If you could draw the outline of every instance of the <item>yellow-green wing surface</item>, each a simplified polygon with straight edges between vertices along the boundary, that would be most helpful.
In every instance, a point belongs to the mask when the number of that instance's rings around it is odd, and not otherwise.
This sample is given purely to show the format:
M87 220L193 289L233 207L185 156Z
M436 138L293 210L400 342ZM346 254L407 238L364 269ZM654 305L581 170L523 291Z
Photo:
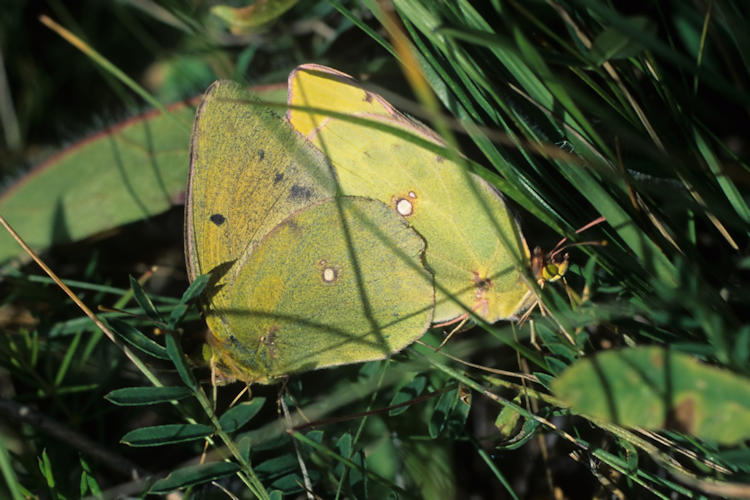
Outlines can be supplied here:
M412 225L427 240L426 262L435 275L436 297L434 322L450 321L471 310L489 322L512 318L529 305L529 290L524 281L522 266L527 265L529 253L518 226L508 210L500 194L483 179L465 170L463 166L436 153L428 145L440 144L432 131L399 113L382 97L361 87L347 75L321 66L305 64L290 74L287 119L298 132L312 142L332 162L342 192L348 195L364 196L381 200Z
M310 206L286 219L265 236L249 257L231 287L232 305L226 316L233 331L232 344L223 347L221 361L234 373L242 373L244 379L269 380L288 373L336 365L384 358L412 343L426 331L431 321L433 304L432 276L419 265L424 248L424 240L382 202L365 198L341 197Z
M186 198L186 254L190 278L213 271L218 267L225 271L246 253L271 229L294 212L312 203L334 196L335 185L324 157L299 139L282 119L235 82L217 81L206 91L196 113L191 140L191 161ZM229 280L232 273L224 272L222 276Z

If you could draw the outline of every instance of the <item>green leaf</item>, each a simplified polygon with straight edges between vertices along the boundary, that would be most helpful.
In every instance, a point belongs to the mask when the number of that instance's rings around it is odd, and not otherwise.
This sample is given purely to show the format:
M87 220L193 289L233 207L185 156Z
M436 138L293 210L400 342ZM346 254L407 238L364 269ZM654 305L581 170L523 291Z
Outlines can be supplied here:
M422 394L427 384L427 378L423 375L419 374L400 387L399 387L392 399L389 406L393 406L410 401ZM389 415L394 416L398 415L409 409L409 405L389 410Z
M79 459L82 470L79 488L81 498L85 496L88 491L95 497L101 497L102 493L101 489L88 463L81 457Z
M108 323L117 334L134 347L151 356L160 359L169 359L166 349L162 346L147 337L137 329L129 324L117 318L112 318L107 320Z
M347 432L339 437L335 445L339 455L347 459L351 458L353 451L353 439L351 434ZM334 470L334 474L339 477L344 473L346 465L342 462L336 464Z
M170 329L174 329L177 324L182 318L187 310L190 303L198 297L203 291L208 283L210 278L210 274L204 274L196 277L184 293L176 306L172 309L168 323Z
M163 320L145 291L137 280L133 276L129 276L130 286L135 300L148 317L157 322L163 322Z
M245 435L237 441L236 445L242 459L246 462L250 462L250 456L252 448L252 440L249 436Z
M197 390L198 384L186 362L186 359L183 353L177 337L173 333L169 333L165 336L166 346L166 350L170 360L172 361L181 379L185 385L193 390Z
M545 347L547 347L553 355L568 361L572 361L577 358L575 348L566 340L561 339L560 335L554 331L549 323L540 320L536 326L538 336L542 341ZM548 355L545 359L549 359ZM566 363L563 367L567 367Z
M115 125L77 143L63 151L35 169L20 182L0 196L0 211L32 247L45 248L54 244L76 241L103 230L161 213L177 202L179 195L184 189L188 163L189 132L177 126L171 118L158 112L150 112ZM20 250L3 231L0 235L0 263L18 254ZM170 109L178 118L189 121L192 117L194 108L181 105ZM96 209L92 209L92 200L96 200Z
M190 131L176 125L174 118L186 122L192 121L194 110L193 106L180 103L169 107L172 117L157 111L150 111L106 128L70 146L35 168L17 183L0 194L0 212L33 249L44 249L57 244L73 242L131 222L152 217L182 203L189 164L188 151ZM0 264L25 253L6 231L0 231ZM256 91L267 99L276 99L286 92L284 85L261 88Z
M567 369L568 365L564 362L554 357L550 356L546 356L545 361L551 373L558 374Z
M496 449L507 450L516 450L524 445L536 435L536 431L541 425L536 419L525 419L521 428L517 433L506 441L502 441L496 445Z
M719 452L715 456L719 459L720 463L723 463L727 465L735 471L740 471L746 473L750 473L750 449L746 448L736 448Z
M195 465L175 470L163 479L156 481L150 489L148 493L157 494L165 494L173 491L177 489L201 484L221 478L238 472L240 468L237 464L230 462L213 462L210 463Z
M307 438L315 443L320 444L322 443L324 435L324 432L321 430L314 430L306 433L305 436ZM309 446L309 443L304 443L304 445Z
M428 427L429 434L432 438L436 438L444 429L449 418L459 401L459 395L458 388L442 393L434 407L433 412Z
M302 490L301 486L304 482L298 473L291 473L274 480L270 483L269 487L275 489L280 490L285 493L288 494Z
M52 467L46 448L42 450L41 458L40 456L37 459L39 469L43 477L45 478L47 486L52 491L54 491L56 484L53 472Z
M167 424L136 429L127 433L121 440L124 444L135 447L160 446L190 441L207 437L213 433L213 429L209 426L201 424Z
M517 409L509 405L505 405L498 414L494 423L500 435L501 440L506 441L512 439L520 430L524 421L522 416ZM522 404L522 397L519 393L512 401L517 404Z
M230 28L234 34L251 33L266 24L276 19L296 4L299 0L257 0L246 7L240 7L236 8L228 5L217 5L211 8L211 13L222 19Z
M221 427L225 432L230 433L234 432L239 429L252 419L260 410L265 402L265 398L261 397L254 397L252 401L240 403L226 411L219 419L219 423Z
M131 387L114 390L105 396L105 399L116 405L123 406L130 406L149 405L183 399L192 395L192 391L184 387Z
M629 36L616 28L608 27L598 34L594 40L589 55L596 66L613 59L621 59L635 56L641 53L645 49L644 45L634 38ZM634 26L646 32L655 33L656 27L652 21L644 17L632 17L628 19Z
M349 470L349 484L356 498L368 498L368 487L369 483L367 474L368 464L364 452L360 450L353 455L352 460L360 468L353 468Z
M285 474L291 473L297 469L298 463L295 457L291 454L284 455L275 457L262 462L255 466L255 472L259 475L273 478L277 478Z
M533 374L538 380L541 384L548 388L549 388L551 384L555 379L550 375L546 373L540 372L533 372Z
M347 432L340 436L336 442L336 446L341 456L347 458L351 456L352 450L353 439L351 434Z
M552 383L553 391L572 411L628 427L642 427L648 429L672 429L728 445L735 444L750 437L750 380L729 371L706 365L688 355L653 346L607 351L575 363Z

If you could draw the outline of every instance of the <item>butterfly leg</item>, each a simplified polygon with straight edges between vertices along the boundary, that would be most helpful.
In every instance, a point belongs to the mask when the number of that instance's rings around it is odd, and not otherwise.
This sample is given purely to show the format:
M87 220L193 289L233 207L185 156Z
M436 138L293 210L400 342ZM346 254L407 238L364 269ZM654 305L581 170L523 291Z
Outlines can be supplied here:
M451 337L465 325L469 318L469 314L468 312L449 322L445 322L435 326L446 326L455 322L458 321L458 323L455 328L453 328L437 348L440 349L449 341Z
M451 330L451 331L441 343L437 349L440 349L449 341L451 337L463 327L470 318L469 312L467 312L451 320L433 325L435 327L447 326L456 323L458 323L456 327ZM472 312L476 312L478 309L483 308L486 315L487 299L480 299L472 308Z

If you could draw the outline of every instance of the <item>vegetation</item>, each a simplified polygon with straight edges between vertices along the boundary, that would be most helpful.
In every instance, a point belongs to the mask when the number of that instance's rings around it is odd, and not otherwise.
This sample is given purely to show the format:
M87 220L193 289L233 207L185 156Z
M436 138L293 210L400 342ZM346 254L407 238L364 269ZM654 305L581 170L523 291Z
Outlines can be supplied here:
M0 358L3 495L18 498L136 495L185 489L194 497L303 495L307 487L320 497L530 498L535 497L750 497L750 323L748 319L748 162L748 8L742 1L608 3L590 0L540 2L395 0L388 2L257 0L255 10L211 9L203 2L49 2L11 2L4 10L0 42L6 79L0 78L4 192L0 197L0 212L88 306L111 308L97 313L117 335L112 343L5 234L0 235ZM199 353L203 323L193 303L204 282L187 285L182 248L182 206L193 98L219 77L258 86L285 81L288 71L306 61L328 65L405 97L397 106L428 123L476 164L478 172L513 201L528 242L550 249L558 239L604 242L571 248L567 278L538 290L542 303L524 323L502 322L460 332L438 353L444 330L438 327L392 359L295 375L281 386L255 386L235 404L241 383L212 389L209 370L192 369L182 352ZM579 234L575 230L600 217L607 220ZM66 154L51 155L73 142Z

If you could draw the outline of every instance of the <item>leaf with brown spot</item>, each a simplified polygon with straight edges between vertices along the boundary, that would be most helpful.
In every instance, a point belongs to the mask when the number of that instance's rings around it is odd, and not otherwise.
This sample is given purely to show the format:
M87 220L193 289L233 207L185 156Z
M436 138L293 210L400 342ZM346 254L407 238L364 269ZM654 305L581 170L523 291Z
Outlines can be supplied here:
M591 357L579 360L566 369L552 384L552 390L573 412L629 427L641 427L653 430L668 428L727 445L735 444L750 437L750 380L733 372L703 363L689 355L655 346L606 351Z

